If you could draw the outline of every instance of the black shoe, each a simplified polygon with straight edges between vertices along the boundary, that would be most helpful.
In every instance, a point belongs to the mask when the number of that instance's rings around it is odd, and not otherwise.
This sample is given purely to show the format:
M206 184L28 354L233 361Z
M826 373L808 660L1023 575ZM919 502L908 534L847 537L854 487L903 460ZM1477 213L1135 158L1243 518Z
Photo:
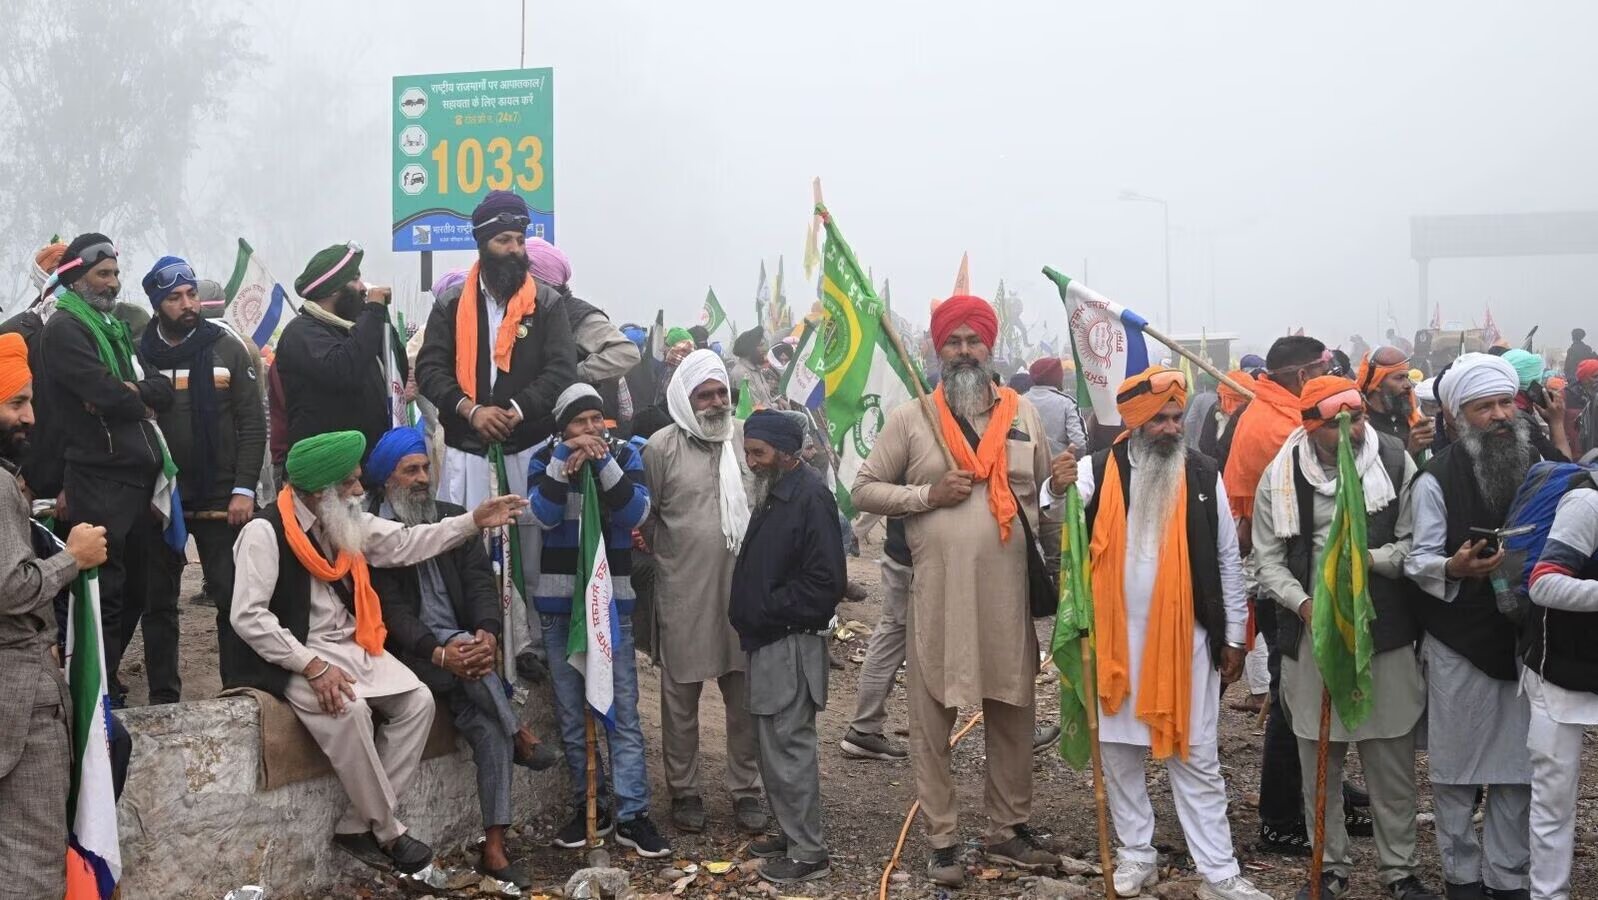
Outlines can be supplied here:
M1348 893L1348 880L1331 872L1323 872L1321 876L1321 887L1320 896L1329 900L1342 897ZM1305 884L1295 895L1295 900L1308 900L1311 894L1309 885Z
M1395 900L1443 900L1440 896L1434 892L1415 876L1408 876L1388 885L1387 892Z
M889 742L884 735L859 732L851 727L840 742L840 748L844 755L854 758L891 761L908 759L908 751Z
M1302 823L1289 829L1279 829L1262 822L1260 826L1260 836L1256 846L1257 851L1281 855L1305 857L1312 855L1312 847L1310 839Z
M517 860L500 869L491 869L479 862L476 869L480 874L487 875L501 882L508 882L523 890L530 888L534 883L531 871L531 866L524 860Z
M926 877L936 884L945 887L961 887L965 879L965 867L960 859L958 846L933 849L929 855L926 870Z
M1374 820L1366 810L1355 807L1345 807L1345 829L1348 836L1368 837L1373 835Z
M646 814L632 820L617 823L615 832L616 840L621 845L633 848L641 857L653 859L665 857L671 854L671 848Z
M433 859L433 851L428 845L406 834L402 834L383 850L393 864L394 869L408 875L414 874L429 865Z
M734 800L734 814L736 827L743 833L753 835L764 835L768 822L768 817L759 800L754 797L743 797Z
M393 869L393 862L376 840L371 831L352 834L335 833L332 840L335 846L366 865L380 870L387 871Z
M779 835L764 835L751 841L747 851L754 857L768 859L780 858L785 856L788 848L788 842L785 836Z
M706 826L706 814L702 799L696 795L691 795L672 799L672 824L678 830L689 833L701 833Z
M1530 900L1529 889L1501 889L1484 886L1482 888L1482 895L1490 900Z
M1484 900L1487 896L1484 892L1482 882L1475 882L1464 884L1445 882L1444 895L1448 900Z
M550 680L550 672L546 661L541 653L528 649L518 654L515 660L517 672L525 679L533 683L544 683Z
M586 808L580 808L562 829L556 835L552 842L554 846L569 849L579 849L587 846ZM596 814L596 835L602 837L609 834L613 827L611 814L605 808L599 808Z
M547 770L561 761L561 755L543 742L535 742L531 751L525 756L518 756L514 758L515 764L537 771Z
M1055 745L1059 738L1061 731L1059 725L1049 724L1040 724L1035 726L1033 738L1033 754L1044 752Z
M811 862L783 857L769 860L760 868L760 877L766 881L775 884L788 884L825 878L830 874L830 863L828 859Z

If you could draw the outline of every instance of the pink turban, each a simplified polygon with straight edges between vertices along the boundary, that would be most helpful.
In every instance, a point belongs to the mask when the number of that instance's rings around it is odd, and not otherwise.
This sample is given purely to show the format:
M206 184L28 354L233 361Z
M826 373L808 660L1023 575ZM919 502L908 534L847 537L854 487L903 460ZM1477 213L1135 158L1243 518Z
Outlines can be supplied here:
M941 347L953 331L964 324L970 326L990 349L997 339L998 325L996 314L991 304L979 297L967 295L958 295L949 298L938 305L931 318L931 333L935 349Z
M569 259L565 253L545 240L535 237L527 240L526 249L531 273L537 282L553 287L559 287L567 284L571 277L571 268Z

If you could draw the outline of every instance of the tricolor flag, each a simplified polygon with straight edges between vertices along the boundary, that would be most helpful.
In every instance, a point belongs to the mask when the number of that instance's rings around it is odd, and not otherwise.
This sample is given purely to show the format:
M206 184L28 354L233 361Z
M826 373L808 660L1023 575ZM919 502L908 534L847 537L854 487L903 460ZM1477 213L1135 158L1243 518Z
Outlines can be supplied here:
M1079 404L1090 405L1100 425L1119 426L1122 420L1116 404L1116 393L1124 379L1147 369L1150 363L1142 329L1148 324L1141 316L1107 299L1047 266L1042 272L1056 284L1065 307L1076 370Z
M824 352L820 338L823 329L815 321L805 320L800 336L780 382L780 393L795 405L810 409L819 409L824 401L824 388L822 372Z
M1374 701L1372 672L1373 640L1371 625L1376 616L1368 588L1367 527L1366 506L1361 477L1352 450L1350 418L1347 412L1339 414L1338 476L1334 511L1327 540L1314 570L1313 599L1310 621L1315 662L1342 725L1351 732L1364 723L1371 713Z
M726 315L715 294L712 287L707 292L700 318L700 322L706 329L708 333L713 334L726 322Z
M584 464L581 484L582 504L579 520L579 578L575 584L568 629L567 662L583 674L587 704L609 730L614 730L614 657L619 635L619 618L614 597L598 497L598 488L591 466Z
M490 556L498 587L503 621L509 623L513 621L512 609L525 609L525 587L519 528L515 520L490 532ZM503 445L497 442L489 445L488 456L491 468L490 496L501 496L511 492L507 475ZM502 655L500 673L508 683L514 683L516 649L518 641L507 639L501 642Z
M272 276L248 243L239 237L235 268L225 288L227 303L225 317L240 335L250 338L269 358L275 350L276 341L297 308L285 290Z
M178 469L172 457L162 430L152 420L151 425L155 432L162 455L162 466L158 472L151 500L152 509L161 520L164 541L172 552L186 559L188 537L179 488Z
M113 895L122 870L118 834L116 802L111 771L108 719L109 715L97 569L81 573L72 585L67 630L66 657L67 678L72 701L72 740L73 758L66 812L70 830L67 851L67 900L105 900Z

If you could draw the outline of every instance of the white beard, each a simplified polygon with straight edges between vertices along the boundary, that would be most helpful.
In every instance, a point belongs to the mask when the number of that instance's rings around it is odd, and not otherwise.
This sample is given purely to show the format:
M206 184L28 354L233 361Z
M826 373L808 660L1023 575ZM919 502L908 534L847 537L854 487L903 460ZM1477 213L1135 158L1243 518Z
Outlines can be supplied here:
M986 412L993 404L993 391L992 370L988 365L979 363L974 365L944 365L942 371L942 383L946 402L954 415L971 422Z
M731 437L731 416L729 411L723 409L715 412L705 411L696 411L695 415L705 436L707 441L713 442L724 441Z
M1178 491L1182 487L1186 458L1184 440L1178 439L1173 450L1166 454L1146 439L1141 431L1134 431L1129 441L1129 457L1135 461L1130 480L1131 493L1128 526L1129 538L1141 558L1157 558L1159 546L1165 535L1165 528Z
M365 528L361 497L339 497L336 486L330 486L318 494L317 525L328 544L328 553L335 555L342 551L361 553L364 545Z
M408 526L430 524L439 521L439 517L436 503L429 490L415 491L404 488L386 491L387 498L397 520Z

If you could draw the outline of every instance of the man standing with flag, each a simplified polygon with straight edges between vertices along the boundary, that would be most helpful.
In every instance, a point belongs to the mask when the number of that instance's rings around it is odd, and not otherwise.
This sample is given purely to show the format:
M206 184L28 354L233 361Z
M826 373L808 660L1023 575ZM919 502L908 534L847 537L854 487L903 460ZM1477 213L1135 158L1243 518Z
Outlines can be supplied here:
M185 512L194 514L187 527L196 542L209 591L216 604L221 678L224 685L230 685L242 647L227 622L233 586L233 545L239 531L255 514L255 492L261 473L266 441L266 426L257 371L243 340L214 322L202 318L198 284L188 263L176 256L161 257L142 282L155 311L154 320L140 339L142 357L174 383L175 401L158 419L177 467ZM175 629L169 653L177 655Z
M749 710L755 721L762 777L780 833L751 842L750 853L767 859L760 877L779 885L824 878L831 872L822 823L822 805L815 717L827 702L830 626L847 581L837 505L831 490L799 457L804 435L804 414L761 409L744 422L744 445L747 461L756 478L750 526L735 567L729 599L729 617L748 656Z
M1075 479L1075 461L1067 452L1050 460L1045 426L1029 402L995 383L989 355L999 327L992 306L977 296L954 296L938 305L930 326L942 365L942 379L930 402L903 403L891 410L851 489L852 501L861 512L904 517L915 572L911 586L907 689L910 712L910 754L931 850L926 875L935 882L952 888L963 883L957 801L950 770L949 738L960 706L983 710L986 748L986 856L999 863L1035 871L1058 866L1060 855L1029 827L1032 804L1032 764L1038 648L1028 602L1026 542L1020 516L1038 522L1040 494L1051 475L1062 485Z
M1220 689L1242 675L1247 608L1235 525L1227 510L1226 490L1211 460L1187 448L1183 432L1187 385L1181 372L1157 366L1123 381L1117 392L1117 410L1129 431L1078 470L1077 485L1085 504L1094 609L1101 752L1110 808L1120 846L1114 876L1115 891L1125 898L1158 882L1153 817L1145 775L1145 755L1165 763L1182 831L1203 882L1197 895L1204 900L1257 900L1267 897L1240 874L1226 814L1226 790L1217 756Z
M614 806L600 799L596 829L599 836L611 832L613 818L618 842L651 859L669 855L670 848L648 816L651 802L644 741L638 709L638 685L632 616L636 598L632 584L632 533L648 514L650 503L640 454L630 444L607 437L600 393L588 384L578 383L565 390L556 400L554 415L558 435L535 450L528 476L530 508L544 534L542 562L532 593L554 686L556 714L569 773L574 815L555 837L555 845L575 849L586 845L586 808L587 760L584 716L606 714ZM606 560L615 620L608 686L611 698L609 711L596 711L588 704L587 673L567 661L571 626L583 627L585 617L573 618L574 587L586 587L590 573L581 570L585 468L591 472L602 527L595 533L597 545L587 549ZM602 769L596 775L597 784L605 784ZM599 650L590 649L590 657L601 657Z
M1349 743L1357 744L1370 795L1381 885L1394 900L1434 900L1438 897L1416 877L1415 727L1425 707L1425 684L1413 646L1421 633L1414 610L1416 587L1402 575L1403 561L1410 548L1412 528L1409 488L1418 471L1403 442L1366 421L1365 397L1353 380L1325 375L1309 381L1299 398L1303 427L1295 430L1261 479L1255 505L1255 558L1261 590L1283 607L1275 622L1282 655L1280 694L1290 713L1298 743L1306 822L1315 816L1317 757L1323 681L1317 662L1322 642L1342 647L1341 635L1312 634L1309 628L1314 594L1342 491L1338 467L1340 435L1336 417L1345 411L1350 416L1350 448L1360 480L1362 506L1349 513L1367 521L1370 618L1353 617L1354 627L1368 627L1370 639L1363 658L1348 654L1350 668L1360 673L1364 683L1352 690L1337 684L1326 774L1325 845L1321 897L1334 898L1347 894L1352 866L1341 786L1344 759ZM1356 706L1365 717L1360 721L1345 721L1341 711Z
M0 616L0 670L6 674L0 689L0 810L0 846L6 851L7 873L3 892L19 897L59 897L64 893L68 824L65 814L73 752L69 729L73 709L55 652L57 627L53 606L56 596L81 572L103 564L107 558L106 528L81 522L68 533L66 552L39 559L32 547L30 504L20 488L18 467L34 424L32 379L26 343L20 334L0 335L0 506Z
M151 702L177 702L181 690L176 655L176 571L163 541L164 522L153 504L168 459L155 417L170 410L175 398L171 381L139 359L127 326L112 316L120 286L119 256L107 236L91 233L75 237L56 273L62 285L55 310L40 336L39 402L66 467L56 516L64 521L105 526L109 557L99 575L107 679L111 681L113 698L121 697L115 681L122 654L150 597L172 595L172 608L151 617L167 629L172 653L163 652L160 626L154 642L145 636Z

